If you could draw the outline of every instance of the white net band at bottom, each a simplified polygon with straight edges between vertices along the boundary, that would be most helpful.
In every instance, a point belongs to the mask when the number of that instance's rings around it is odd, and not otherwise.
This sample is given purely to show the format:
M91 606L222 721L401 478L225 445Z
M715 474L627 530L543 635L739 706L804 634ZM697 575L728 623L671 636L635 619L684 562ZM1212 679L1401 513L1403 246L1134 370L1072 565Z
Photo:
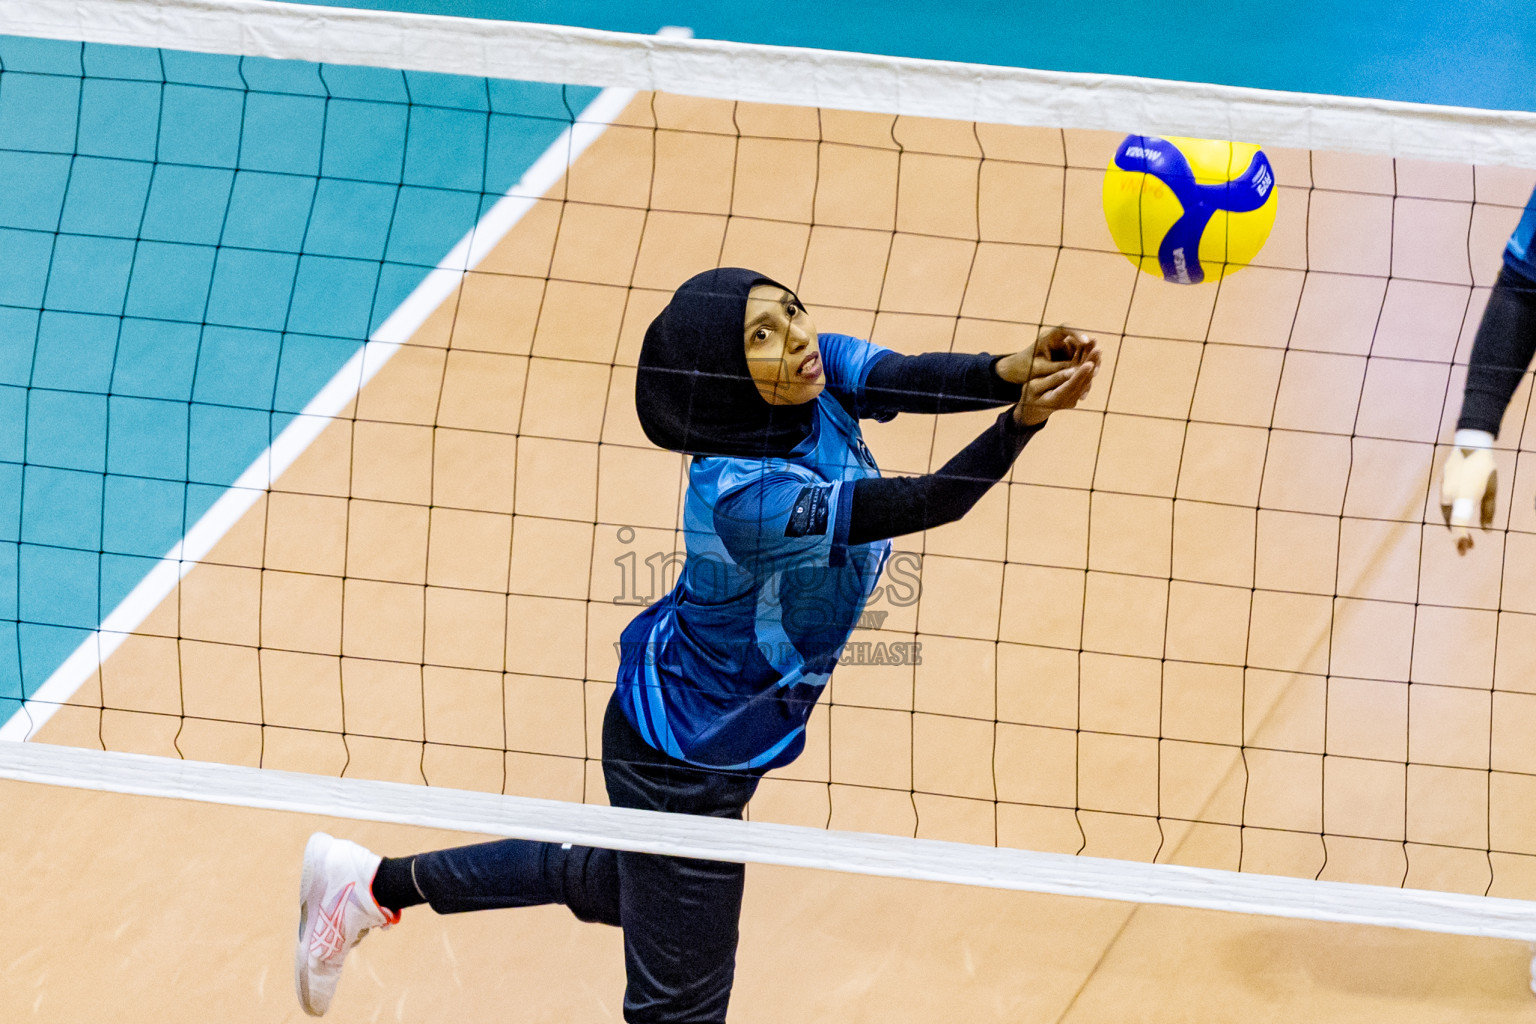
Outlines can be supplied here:
M30 743L0 742L0 778L142 796L178 799L695 858L809 868L1040 893L1536 942L1536 903L1512 899L1254 874L1175 865L1151 864L938 841L625 809L371 780L326 778L298 773Z

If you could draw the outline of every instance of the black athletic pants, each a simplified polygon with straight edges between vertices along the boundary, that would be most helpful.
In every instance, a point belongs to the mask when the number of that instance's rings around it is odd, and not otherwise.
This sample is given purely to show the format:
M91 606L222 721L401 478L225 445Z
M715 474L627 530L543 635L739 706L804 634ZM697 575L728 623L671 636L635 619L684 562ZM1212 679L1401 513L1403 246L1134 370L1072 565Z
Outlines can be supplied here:
M417 855L413 877L423 897L438 913L562 903L580 919L623 927L627 977L623 1016L633 1024L723 1024L733 980L744 877L744 865L517 840L504 840ZM610 803L615 806L739 819L758 782L757 774L703 771L668 757L645 744L611 701L603 725L603 767Z

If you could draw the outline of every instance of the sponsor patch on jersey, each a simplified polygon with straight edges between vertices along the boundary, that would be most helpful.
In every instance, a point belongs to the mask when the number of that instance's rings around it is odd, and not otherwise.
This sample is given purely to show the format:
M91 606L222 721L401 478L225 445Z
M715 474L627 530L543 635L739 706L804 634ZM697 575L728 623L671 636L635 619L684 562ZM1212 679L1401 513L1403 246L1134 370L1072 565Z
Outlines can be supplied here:
M825 534L829 518L831 485L813 485L802 488L791 511L785 532L785 537L800 537Z

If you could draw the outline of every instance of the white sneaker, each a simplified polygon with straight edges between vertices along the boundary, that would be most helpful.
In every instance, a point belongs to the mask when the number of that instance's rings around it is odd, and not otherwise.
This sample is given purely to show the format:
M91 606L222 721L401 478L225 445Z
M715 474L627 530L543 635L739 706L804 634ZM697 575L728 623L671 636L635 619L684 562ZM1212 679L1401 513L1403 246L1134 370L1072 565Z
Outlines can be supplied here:
M372 896L371 885L382 858L355 843L318 832L311 836L305 848L301 883L299 926L294 961L296 991L303 1010L311 1016L321 1016L329 1009L346 955L372 928L385 928L399 921L399 913L383 910Z

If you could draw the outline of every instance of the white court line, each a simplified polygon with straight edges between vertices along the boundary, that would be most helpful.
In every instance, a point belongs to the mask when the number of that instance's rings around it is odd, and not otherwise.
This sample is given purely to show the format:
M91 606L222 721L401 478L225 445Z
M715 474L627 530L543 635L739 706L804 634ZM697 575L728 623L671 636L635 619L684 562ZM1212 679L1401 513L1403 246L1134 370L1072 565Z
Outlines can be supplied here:
M590 85L651 89L705 97L999 123L1244 140L1271 146L1334 150L1459 163L1536 167L1536 114L1095 74L1050 71L722 41L648 36L553 25L255 0L0 0L0 31L29 36Z
M325 429L491 251L635 97L636 90L611 88L603 90L526 171L517 184L491 207L307 405L99 625L0 728L0 740L26 740L53 716L126 640ZM686 29L663 29L669 33L686 33Z
M372 780L326 778L307 774L41 744L0 743L0 778L35 783L493 835L725 861L781 865L1079 897L1518 940L1536 940L1536 903L1520 900L1107 859L580 804Z

